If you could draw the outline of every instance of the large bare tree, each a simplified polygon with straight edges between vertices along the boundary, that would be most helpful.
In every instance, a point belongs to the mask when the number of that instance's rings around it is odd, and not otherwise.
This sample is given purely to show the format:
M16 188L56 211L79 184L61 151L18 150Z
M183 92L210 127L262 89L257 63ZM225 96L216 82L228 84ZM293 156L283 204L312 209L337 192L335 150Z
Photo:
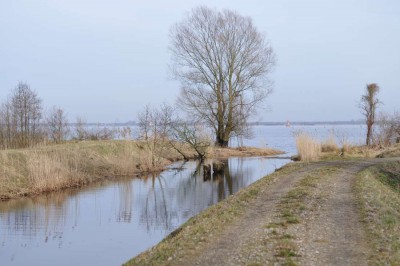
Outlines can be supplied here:
M365 94L362 95L360 104L360 108L365 118L367 127L366 142L367 146L372 144L373 130L373 126L375 122L376 110L379 103L381 103L377 97L378 91L379 93L380 87L375 83L370 83L372 84L367 84Z
M170 49L172 53L172 67L174 77L181 81L182 89L178 101L181 107L195 118L206 123L214 129L216 137L216 145L227 146L232 134L239 135L243 132L249 118L256 110L259 105L271 92L271 87L267 77L275 63L275 56L272 48L263 35L255 28L250 17L244 17L235 12L228 10L219 11L205 7L199 7L192 10L190 14L182 21L171 28L171 42Z

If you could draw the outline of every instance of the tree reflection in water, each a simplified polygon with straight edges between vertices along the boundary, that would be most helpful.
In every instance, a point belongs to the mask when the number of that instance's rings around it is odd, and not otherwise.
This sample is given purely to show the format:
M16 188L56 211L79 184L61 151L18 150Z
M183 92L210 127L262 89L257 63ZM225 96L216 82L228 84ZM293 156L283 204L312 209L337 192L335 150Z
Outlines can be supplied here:
M283 159L277 163L265 158L231 158L225 161L222 170L214 174L211 166L210 178L204 178L204 165L194 161L176 163L169 169L158 175L135 178L119 178L103 181L81 189L71 189L32 198L24 198L0 203L0 237L1 249L0 266L15 258L18 259L20 265L29 264L32 258L53 256L57 262L71 262L71 252L75 252L74 260L81 261L87 260L96 265L107 265L107 259L114 256L123 261L155 244L168 234L190 218L206 208L234 193L287 162ZM114 252L92 256L105 248ZM89 248L88 252L82 252L82 243ZM206 160L204 164L213 165L212 160Z
M236 192L246 184L247 186L251 181L247 180L247 176L252 174L251 168L245 169L241 159L236 160L226 160L221 162L224 164L222 171L212 174L212 180L204 177L204 172L203 163L197 162L189 162L179 167L155 177L154 176L148 177L153 184L148 188L148 192L140 194L146 198L140 201L146 202L141 210L140 222L146 226L147 231L159 230L170 231L176 228L184 221L217 202ZM206 160L204 164L212 164L212 160Z

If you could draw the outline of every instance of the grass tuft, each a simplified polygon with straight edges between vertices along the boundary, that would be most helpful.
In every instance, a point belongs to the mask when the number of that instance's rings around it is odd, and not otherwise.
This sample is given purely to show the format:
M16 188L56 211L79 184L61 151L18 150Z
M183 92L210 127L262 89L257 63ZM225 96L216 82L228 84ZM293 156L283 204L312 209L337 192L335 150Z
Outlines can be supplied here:
M305 133L301 133L296 136L296 145L299 157L301 161L309 162L311 161L315 161L319 159L321 150L321 145L309 135Z

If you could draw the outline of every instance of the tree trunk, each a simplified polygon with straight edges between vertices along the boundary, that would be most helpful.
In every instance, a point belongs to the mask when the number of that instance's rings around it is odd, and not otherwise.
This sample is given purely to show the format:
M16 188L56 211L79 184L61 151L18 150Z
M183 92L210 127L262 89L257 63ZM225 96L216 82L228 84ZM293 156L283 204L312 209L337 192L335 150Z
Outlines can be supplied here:
M221 137L217 135L215 145L221 147L228 147L229 142L228 140L224 140L224 138L221 138Z
M367 132L366 141L366 145L369 146L371 145L372 133L372 128L373 124L371 123L367 123Z

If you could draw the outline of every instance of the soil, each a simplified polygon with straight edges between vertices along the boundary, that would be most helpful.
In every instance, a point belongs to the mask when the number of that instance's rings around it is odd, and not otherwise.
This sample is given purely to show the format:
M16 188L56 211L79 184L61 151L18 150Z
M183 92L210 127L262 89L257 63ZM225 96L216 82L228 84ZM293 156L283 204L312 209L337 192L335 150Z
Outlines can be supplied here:
M375 165L396 159L369 159L361 161L339 161L310 163L299 171L292 173L284 174L272 184L265 188L252 202L243 214L232 223L226 226L222 232L207 239L208 245L193 257L175 258L167 264L192 265L335 265L367 265L371 263L369 259L373 251L366 238L365 230L360 217L359 210L352 189L357 173L369 166ZM305 196L291 203L301 203L305 206L295 210L300 204L289 206L289 210L295 212L299 219L292 223L283 222L283 204L289 204L287 199L297 191L302 192ZM304 182L306 178L310 179L306 186ZM324 173L330 168L329 174Z

